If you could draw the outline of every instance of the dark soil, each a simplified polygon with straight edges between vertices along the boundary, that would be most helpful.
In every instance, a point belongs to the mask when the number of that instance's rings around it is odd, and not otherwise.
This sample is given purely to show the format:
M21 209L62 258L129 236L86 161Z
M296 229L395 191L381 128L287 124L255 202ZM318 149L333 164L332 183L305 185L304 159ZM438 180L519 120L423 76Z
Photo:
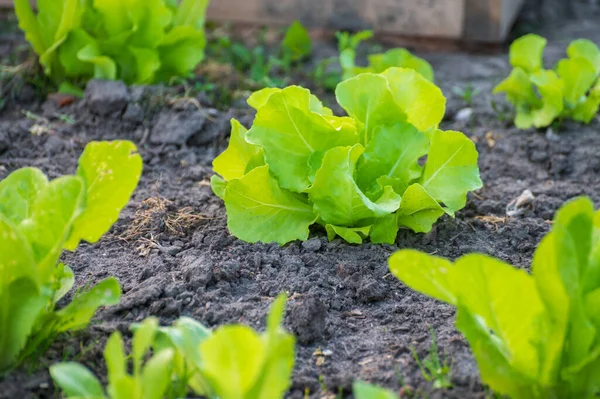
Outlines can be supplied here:
M87 331L60 338L42 358L0 380L0 398L44 398L57 397L45 368L53 362L75 358L98 372L103 372L102 348L107 337L115 328L126 332L129 324L152 314L167 324L184 314L212 327L227 323L243 323L261 329L270 304L276 295L285 290L290 296L285 324L298 338L296 366L289 398L302 398L307 388L313 398L334 398L341 388L347 394L355 378L370 381L398 391L402 381L432 398L485 398L486 392L479 380L477 368L464 338L454 328L454 309L411 291L387 272L387 257L399 248L414 248L453 259L472 251L487 253L527 270L534 248L549 228L554 212L568 199L586 193L600 205L600 124L597 118L588 127L569 123L559 131L519 131L500 121L490 105L492 87L509 72L507 55L424 54L437 71L436 79L448 97L448 116L442 128L463 131L477 143L484 188L469 197L468 205L454 219L444 216L428 235L401 231L395 245L349 245L338 239L328 243L323 231L315 229L308 242L284 245L244 243L228 234L224 204L210 191L211 161L226 146L229 120L233 115L249 126L254 116L244 104L227 111L216 110L203 95L188 99L180 91L158 87L134 88L96 84L89 89L84 100L60 107L64 99L52 97L40 104L31 96L14 100L0 116L0 179L21 166L37 166L52 177L75 171L77 158L90 140L130 139L137 143L146 165L140 185L115 226L97 245L82 245L75 253L66 253L63 260L74 269L78 287L111 276L119 277L124 295L118 306L101 310ZM599 15L586 6L578 7L579 20L553 27L549 35L548 61L560 58L569 40L586 36L600 43ZM452 389L435 392L423 377L409 349L414 345L421 356L425 356L431 344L429 328L434 328L440 349L452 361ZM467 106L452 91L452 87L465 87L469 83L482 91L474 98L472 118L458 122L454 116ZM506 206L528 188L536 198L519 216L506 217ZM24 116L25 109L40 117Z

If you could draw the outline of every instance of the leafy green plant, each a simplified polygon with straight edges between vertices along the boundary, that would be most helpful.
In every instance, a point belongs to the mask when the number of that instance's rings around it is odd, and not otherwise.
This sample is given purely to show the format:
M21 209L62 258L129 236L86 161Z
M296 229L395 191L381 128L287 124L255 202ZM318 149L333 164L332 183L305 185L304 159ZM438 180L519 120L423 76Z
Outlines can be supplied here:
M227 325L218 328L213 332L192 319L183 317L176 321L172 327L158 327L156 319L150 318L135 328L132 353L133 375L127 373L128 363L124 353L121 337L118 332L113 333L107 343L104 354L108 370L108 386L105 393L98 380L84 367L76 363L65 363L52 366L50 371L54 380L70 398L113 398L152 399L185 397L189 387L197 394L210 399L237 399L282 398L290 385L295 355L295 338L281 328L284 314L286 295L280 295L274 302L267 320L266 332L259 334L251 328L243 325ZM153 356L143 365L143 358L153 348Z
M432 382L433 388L436 389L451 388L452 384L450 380L450 374L451 368L446 359L440 359L435 333L432 327L430 327L430 331L432 338L432 344L430 348L428 356L423 360L420 359L414 347L411 345L411 352L420 369L423 376L427 381Z
M310 55L312 50L312 42L306 28L298 21L294 21L287 30L281 46L284 53L293 61L297 61Z
M209 0L183 0L179 3L171 0L127 0L123 1L101 0L39 0L37 4L38 14L33 13L29 0L15 0L15 9L21 28L37 54L46 74L67 89L67 82L86 80L90 78L119 79L129 83L150 83L158 81L166 81L173 76L186 76L204 58L205 37L204 33L205 11Z
M76 362L68 362L55 364L50 367L50 373L54 381L62 390L67 398L93 399L108 398L115 399L119 398L138 399L159 399L164 398L171 386L171 374L172 362L175 355L174 350L169 348L156 352L145 361L153 343L155 335L158 329L158 320L154 318L146 318L134 332L132 343L132 352L130 356L126 356L122 337L118 330L112 333L105 346L104 354L108 375L108 385L105 393L101 383L87 368ZM129 374L130 362L131 357L132 373Z
M406 227L418 232L429 231L433 223L445 213L451 216L465 205L467 192L481 187L475 144L463 134L455 131L442 131L437 128L445 113L445 99L440 89L412 69L391 68L381 74L366 73L340 83L336 90L337 101L349 116L337 117L306 89L296 86L279 89L271 88L255 92L247 101L257 112L253 125L249 131L233 119L229 147L213 161L214 170L223 178L214 175L211 181L214 193L225 200L230 232L241 240L285 243L296 239L307 240L310 225L316 222L325 228L330 239L337 235L352 243L359 243L368 235L374 243L394 243L399 227ZM425 164L419 162L426 154Z
M464 102L466 106L471 107L473 103L474 97L478 95L481 91L477 88L474 88L472 84L468 83L464 88L457 86L453 87L452 91L456 95Z
M79 166L75 175L61 177L51 181L37 168L25 168L17 170L0 182L0 236L3 240L0 255L0 343L0 373L10 369L40 351L59 333L84 328L89 322L98 307L116 303L120 296L120 288L116 279L108 278L88 291L76 295L71 303L59 310L55 310L57 302L69 292L74 283L74 275L70 267L58 262L63 249L74 251L82 240L92 243L96 243L117 219L120 211L127 203L140 178L142 161L131 141L93 142L87 145L79 161Z
M397 395L390 391L361 381L356 381L353 385L353 391L355 399L398 399L398 395Z
M478 364L482 380L497 392L517 399L542 398L595 398L600 392L600 213L595 211L590 198L582 197L568 202L556 214L551 232L542 240L533 256L532 275L486 255L470 254L459 258L454 264L447 260L412 250L403 250L394 254L389 260L391 272L402 281L413 289L457 307L456 326L467 338Z
M346 32L337 34L338 40L339 59L342 70L342 80L346 80L359 74L368 72L373 73L381 73L392 67L400 67L415 70L428 80L434 82L434 73L433 69L429 63L423 59L412 54L408 50L401 48L397 48L389 50L383 53L372 54L368 56L368 61L369 65L366 67L358 67L356 64L356 54L358 46L362 41L371 38L373 34L372 31L362 31L355 34L350 34Z
M510 62L513 67L511 74L494 89L494 94L505 93L508 100L516 109L515 124L519 129L538 128L550 126L554 121L568 118L588 124L597 113L600 106L600 49L592 42L586 39L579 39L572 42L567 49L568 58L560 60L552 71L543 68L543 53L547 42L544 38L534 34L530 34L517 39L510 47Z

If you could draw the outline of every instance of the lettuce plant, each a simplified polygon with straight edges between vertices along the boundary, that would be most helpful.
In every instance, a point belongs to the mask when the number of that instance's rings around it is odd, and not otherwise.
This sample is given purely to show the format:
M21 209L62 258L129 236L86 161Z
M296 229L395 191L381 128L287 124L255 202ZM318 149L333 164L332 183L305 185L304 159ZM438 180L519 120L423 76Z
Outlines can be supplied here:
M122 337L118 330L111 334L105 346L104 354L107 370L108 385L106 392L97 378L85 367L78 363L70 362L56 364L50 367L50 373L54 381L63 391L67 398L94 399L108 398L115 399L121 398L134 399L162 399L171 387L171 372L174 350L169 348L156 352L145 361L148 354L154 342L154 338L158 329L158 320L154 318L147 318L138 326L133 335L131 356L126 356ZM131 359L132 373L129 372L130 366L129 358Z
M70 267L58 262L63 249L74 251L82 240L92 243L97 242L117 219L120 211L127 203L140 178L142 161L133 144L125 141L93 142L87 145L79 161L76 175L64 176L51 181L37 168L25 168L17 170L0 182L0 235L2 239L0 254L0 342L0 373L8 370L42 349L57 333L85 328L98 307L116 303L120 296L120 288L116 279L108 278L86 292L75 296L72 302L59 310L55 310L57 302L69 292L74 283L74 275Z
M398 399L398 395L397 395L390 391L361 381L357 381L353 383L353 394L356 399Z
M572 42L567 49L568 58L560 60L552 71L543 68L543 53L547 42L544 38L534 34L529 34L518 39L510 47L510 62L513 67L511 74L494 89L494 93L505 93L507 100L516 108L515 125L522 129L547 127L557 120L568 118L588 124L597 113L600 106L600 49L592 42L586 39L579 39Z
M551 232L542 240L533 256L532 275L486 255L470 254L460 258L453 263L445 259L410 250L399 251L390 258L390 268L392 273L411 288L457 307L456 326L467 338L478 364L482 380L497 392L517 399L542 398L596 398L600 392L600 212L595 212L590 198L582 197L568 202L556 214Z
M46 74L59 84L68 81L86 80L90 78L119 79L129 83L149 83L167 80L174 76L185 76L203 59L205 43L204 26L206 8L209 0L183 0L179 2L171 0L37 0L37 15L32 10L29 0L15 0L15 9L21 28L37 54Z
M222 177L213 176L211 183L215 194L224 199L230 233L247 242L276 242L283 244L296 239L307 240L311 224L318 223L325 228L330 239L337 235L352 243L360 243L367 235L375 243L394 243L399 227L409 228L416 232L428 232L436 220L445 213L451 215L465 206L467 192L481 187L475 144L463 134L455 131L442 131L437 128L445 112L445 99L440 89L411 69L391 68L380 74L365 73L340 83L336 90L337 101L349 116L337 117L306 89L296 86L279 89L264 89L253 94L247 101L257 112L253 125L248 131L234 119L229 147L213 161L214 170Z
M192 319L183 317L176 321L172 327L158 327L156 319L147 319L135 329L133 340L133 375L129 375L121 338L118 332L113 333L107 343L104 354L108 370L108 386L105 393L99 381L84 367L76 363L63 363L52 366L50 370L53 379L63 390L68 398L111 398L152 399L185 397L189 387L197 394L210 399L255 399L264 398L275 399L282 398L290 385L295 355L295 338L281 328L286 298L281 294L273 304L267 320L267 328L263 334L259 334L251 328L243 325L228 325L218 328L213 332ZM154 355L142 366L142 361L151 346Z
M368 56L368 61L369 65L366 67L360 67L356 66L356 51L361 41L368 39L372 37L372 31L362 31L352 35L346 32L338 33L338 48L340 53L339 58L342 69L342 80L346 80L359 74L368 72L373 73L380 73L391 67L400 67L415 70L428 80L434 82L434 73L433 69L429 63L423 59L414 55L404 48L397 48L389 50L383 53L372 54Z

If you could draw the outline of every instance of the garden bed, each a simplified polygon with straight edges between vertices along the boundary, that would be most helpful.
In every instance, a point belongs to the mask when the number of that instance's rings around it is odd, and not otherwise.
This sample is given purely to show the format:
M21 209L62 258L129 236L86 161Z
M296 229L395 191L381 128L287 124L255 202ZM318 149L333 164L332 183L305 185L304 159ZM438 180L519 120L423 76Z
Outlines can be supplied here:
M120 280L124 295L119 305L99 311L88 331L62 337L35 365L29 365L0 380L0 398L56 398L45 366L58 360L76 359L97 371L102 370L102 347L109 334L116 329L127 331L129 324L152 314L168 324L181 315L190 316L211 327L227 323L238 322L261 328L269 305L278 293L286 290L290 295L285 325L298 339L296 364L290 398L303 398L307 389L311 398L335 398L341 389L347 395L355 378L400 390L402 382L432 397L463 398L485 397L476 366L465 339L454 329L454 309L411 291L389 274L386 258L398 248L414 248L453 259L469 252L484 252L527 270L535 246L548 230L554 213L565 200L584 193L600 204L600 124L597 118L588 126L567 123L560 131L520 131L507 125L491 107L491 88L510 72L507 55L421 54L434 66L437 81L448 98L448 113L442 128L463 131L476 142L484 188L469 196L468 204L454 219L444 216L428 235L401 231L394 245L350 245L337 239L329 243L323 230L315 229L306 243L294 242L283 247L273 244L248 244L228 235L224 205L211 191L208 181L212 173L211 160L226 147L230 117L235 117L248 127L254 115L240 100L227 109L201 93L191 94L182 88L127 87L114 83L92 83L83 100L69 104L69 98L52 96L40 104L30 90L22 90L0 115L0 179L23 166L36 166L52 177L74 172L77 159L85 144L92 140L129 139L137 144L145 163L142 179L131 202L111 231L96 245L83 244L76 252L63 257L75 272L78 288L112 275ZM412 344L423 357L431 345L430 326L435 331L440 349L451 362L452 389L435 391L423 377L411 353ZM580 19L543 33L549 37L547 56L553 61L561 57L569 40L584 36L600 43L597 15L581 5ZM467 105L453 92L453 87L466 87L469 82L481 92L473 100L471 118L456 118ZM536 198L520 209L520 216L506 217L506 206L528 189ZM320 43L326 49L334 44Z

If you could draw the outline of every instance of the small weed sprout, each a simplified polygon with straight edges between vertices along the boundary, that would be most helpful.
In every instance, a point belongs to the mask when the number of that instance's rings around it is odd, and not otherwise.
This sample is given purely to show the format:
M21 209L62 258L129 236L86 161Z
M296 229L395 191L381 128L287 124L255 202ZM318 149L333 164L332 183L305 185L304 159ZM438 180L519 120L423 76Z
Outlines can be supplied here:
M433 383L434 389L442 389L451 388L452 384L450 380L451 364L448 363L447 356L441 359L438 352L438 348L435 333L433 327L430 327L430 332L432 339L432 344L429 351L429 355L421 361L415 349L411 344L411 352L421 371L424 378L428 381Z
M474 98L480 93L480 88L474 88L472 84L468 83L464 88L459 86L455 86L452 90L455 95L462 99L466 106L471 107L473 103Z

